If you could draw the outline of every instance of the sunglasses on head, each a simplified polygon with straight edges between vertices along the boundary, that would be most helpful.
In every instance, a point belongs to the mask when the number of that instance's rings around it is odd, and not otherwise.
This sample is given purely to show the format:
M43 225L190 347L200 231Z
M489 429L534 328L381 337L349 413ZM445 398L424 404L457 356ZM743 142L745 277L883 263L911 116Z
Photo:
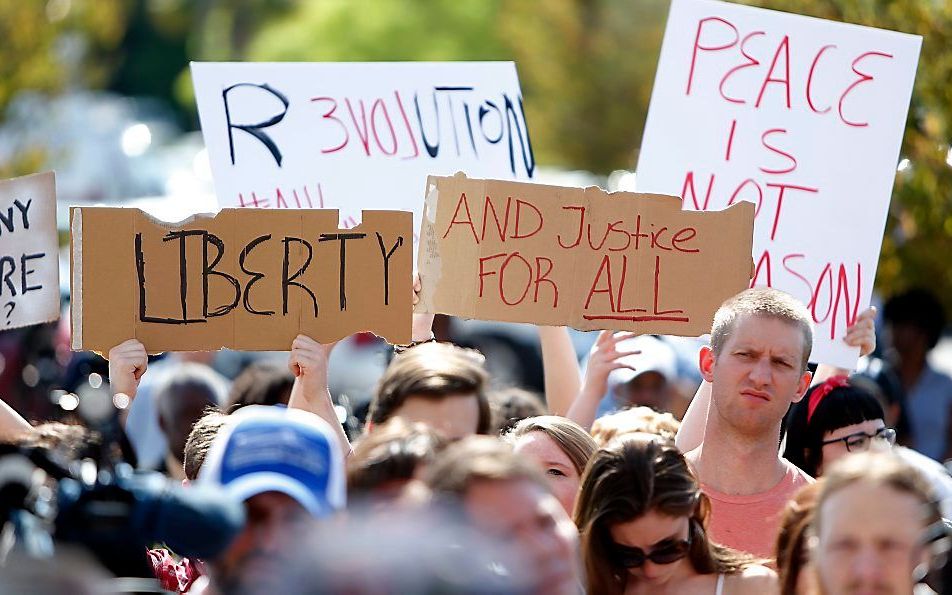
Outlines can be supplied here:
M626 568L640 568L649 560L655 564L670 564L682 559L688 555L691 544L690 534L688 539L678 540L665 540L656 545L650 552L646 553L641 548L621 545L616 543L612 545L617 563Z

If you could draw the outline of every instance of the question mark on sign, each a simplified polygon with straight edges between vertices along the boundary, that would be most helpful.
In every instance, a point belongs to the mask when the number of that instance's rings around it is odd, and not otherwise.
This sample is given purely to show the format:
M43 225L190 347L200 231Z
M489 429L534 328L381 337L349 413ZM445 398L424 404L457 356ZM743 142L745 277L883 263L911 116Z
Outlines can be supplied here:
M9 308L7 311L6 318L7 322L5 324L9 326L11 324L10 317L14 309L16 304L12 301L8 301L4 306Z

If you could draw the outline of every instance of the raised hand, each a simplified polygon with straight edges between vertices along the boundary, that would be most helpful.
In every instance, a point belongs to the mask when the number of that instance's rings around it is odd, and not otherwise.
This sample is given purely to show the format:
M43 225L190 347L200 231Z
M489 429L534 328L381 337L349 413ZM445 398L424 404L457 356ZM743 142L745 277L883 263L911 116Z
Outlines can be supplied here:
M135 397L140 381L148 366L147 352L143 344L136 339L130 339L110 349L107 355L110 386L113 394L123 393L131 399Z

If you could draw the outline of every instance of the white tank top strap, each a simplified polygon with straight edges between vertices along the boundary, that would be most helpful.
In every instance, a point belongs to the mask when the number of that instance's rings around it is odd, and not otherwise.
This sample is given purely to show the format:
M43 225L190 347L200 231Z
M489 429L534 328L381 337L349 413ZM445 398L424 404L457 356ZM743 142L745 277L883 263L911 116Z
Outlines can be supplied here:
M716 586L715 591L715 595L723 595L723 590L725 575L720 573L717 578Z

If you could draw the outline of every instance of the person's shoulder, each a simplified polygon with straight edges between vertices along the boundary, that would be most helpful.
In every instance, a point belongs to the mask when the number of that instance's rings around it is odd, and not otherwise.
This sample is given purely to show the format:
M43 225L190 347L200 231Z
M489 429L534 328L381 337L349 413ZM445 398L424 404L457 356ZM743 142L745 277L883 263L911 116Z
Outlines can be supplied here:
M781 456L781 460L786 468L785 482L796 488L815 483L815 479L804 471Z
M773 570L765 566L756 564L747 567L739 573L728 577L729 588L724 591L735 594L748 594L757 595L770 594L778 592L779 586L778 574Z

